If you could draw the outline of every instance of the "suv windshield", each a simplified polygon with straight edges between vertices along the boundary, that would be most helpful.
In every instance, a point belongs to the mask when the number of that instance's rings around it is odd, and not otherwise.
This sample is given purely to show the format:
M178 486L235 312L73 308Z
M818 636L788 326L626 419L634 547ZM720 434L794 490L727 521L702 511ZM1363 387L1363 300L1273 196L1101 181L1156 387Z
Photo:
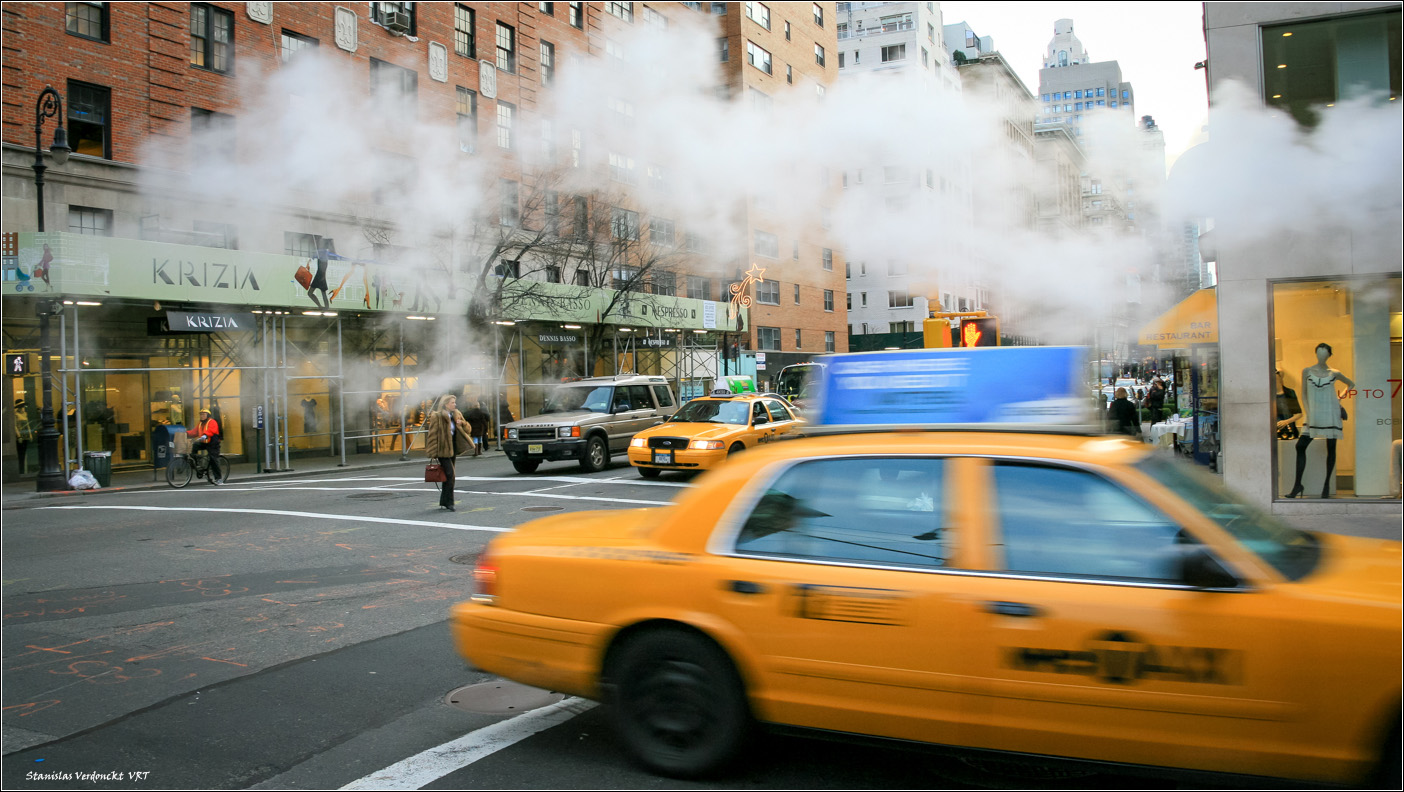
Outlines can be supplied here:
M720 423L738 425L747 425L750 414L750 403L726 400L706 399L698 399L690 402L677 411L672 420L676 422L711 423Z
M1187 465L1154 456L1150 456L1132 465L1167 487L1216 522L1244 546L1262 558L1290 580L1298 580L1310 573L1319 562L1321 553L1319 541L1309 533L1286 526L1269 515L1242 501L1211 476Z
M541 414L560 412L585 410L598 413L609 413L613 388L612 386L560 386L551 392L541 410Z

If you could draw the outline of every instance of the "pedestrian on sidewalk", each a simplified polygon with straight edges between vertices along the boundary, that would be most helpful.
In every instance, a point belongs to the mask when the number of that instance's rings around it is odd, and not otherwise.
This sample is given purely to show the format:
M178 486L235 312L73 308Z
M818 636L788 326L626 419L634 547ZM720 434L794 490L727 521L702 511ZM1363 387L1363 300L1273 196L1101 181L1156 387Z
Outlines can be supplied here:
M456 395L445 394L437 399L426 421L425 449L428 456L437 460L446 476L441 488L440 507L454 512L455 458L473 448L469 425L457 408Z
M488 437L491 420L483 401L479 398L469 409L465 416L469 424L472 437L475 443L474 456L481 455L487 448Z

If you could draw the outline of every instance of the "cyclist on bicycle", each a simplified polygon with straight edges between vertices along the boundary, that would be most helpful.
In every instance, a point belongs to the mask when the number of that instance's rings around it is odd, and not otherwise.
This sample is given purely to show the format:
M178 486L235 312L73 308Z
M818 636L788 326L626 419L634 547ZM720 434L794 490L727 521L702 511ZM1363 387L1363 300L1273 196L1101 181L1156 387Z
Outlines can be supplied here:
M210 415L210 409L202 409L198 412L200 417L197 426L187 430L187 435L196 440L192 449L192 456L202 450L207 451L209 459L217 459L220 454L220 445L221 435L219 425Z

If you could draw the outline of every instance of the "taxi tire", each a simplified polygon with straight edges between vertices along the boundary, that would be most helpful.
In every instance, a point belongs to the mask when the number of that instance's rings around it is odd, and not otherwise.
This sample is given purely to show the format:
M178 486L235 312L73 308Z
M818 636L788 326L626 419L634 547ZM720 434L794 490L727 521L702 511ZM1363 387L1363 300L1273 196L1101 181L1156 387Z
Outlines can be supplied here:
M654 479L659 477L662 471L656 468L642 467L637 467L638 471L641 477L649 479Z
M603 438L597 435L591 437L587 440L585 452L580 461L580 467L586 472L599 472L607 467L609 460L608 446Z
M728 449L727 456L730 457L745 450L744 444L740 443L735 443Z
M709 638L683 628L658 628L630 637L607 660L606 674L611 692L606 701L609 718L630 756L649 770L669 777L691 779L713 775L735 760L746 744L753 725L740 676L727 654Z
M513 468L520 474L529 474L533 473L539 468L540 461L513 461Z

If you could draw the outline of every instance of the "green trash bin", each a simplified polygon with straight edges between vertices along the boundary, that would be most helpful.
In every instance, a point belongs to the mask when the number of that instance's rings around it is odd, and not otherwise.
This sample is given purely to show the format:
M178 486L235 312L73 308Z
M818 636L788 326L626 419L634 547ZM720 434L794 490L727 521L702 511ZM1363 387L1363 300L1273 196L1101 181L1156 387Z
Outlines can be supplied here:
M112 452L84 452L84 466L94 477L102 488L108 488L111 483L111 462Z

